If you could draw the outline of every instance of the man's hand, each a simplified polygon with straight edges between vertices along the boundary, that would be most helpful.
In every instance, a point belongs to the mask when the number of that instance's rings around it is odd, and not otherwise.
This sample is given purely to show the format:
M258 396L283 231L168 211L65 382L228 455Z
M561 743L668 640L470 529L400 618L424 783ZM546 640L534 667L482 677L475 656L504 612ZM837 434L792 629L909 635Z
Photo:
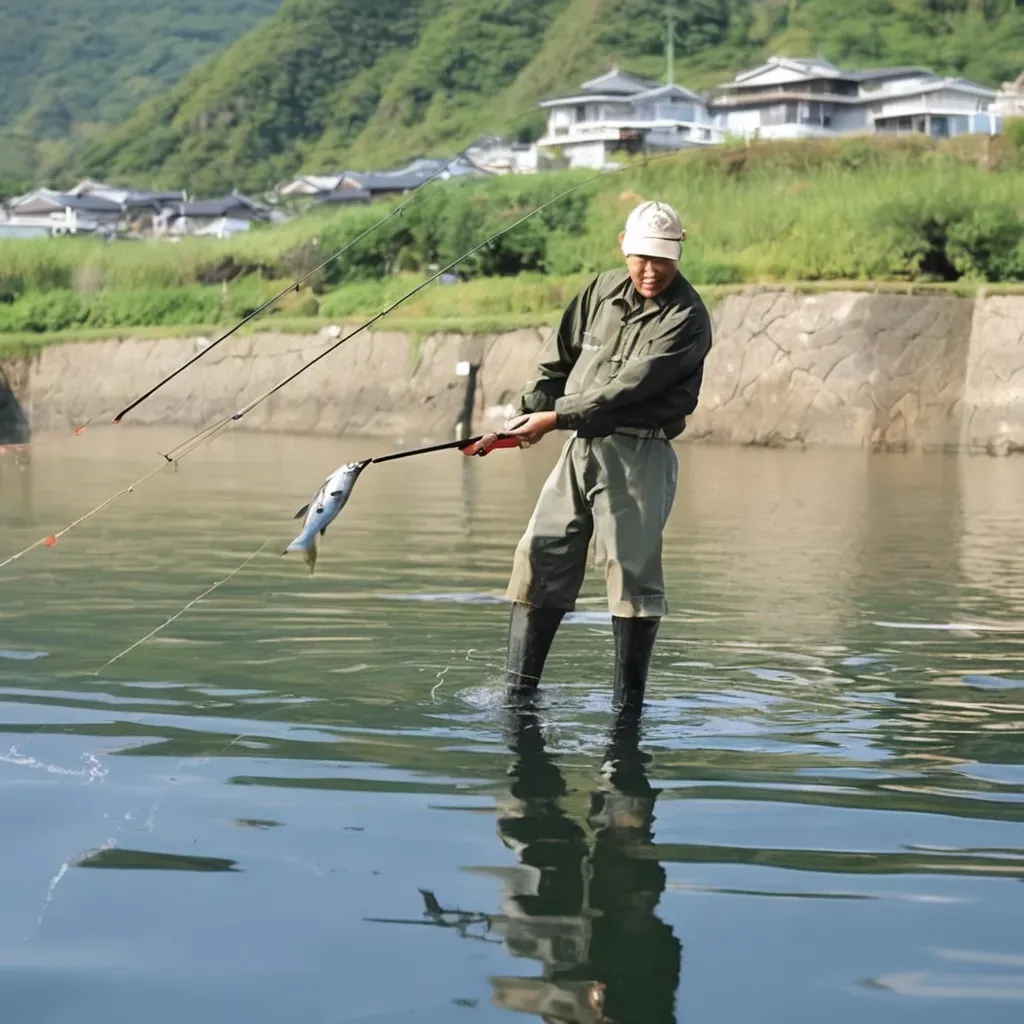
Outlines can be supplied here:
M538 443L546 434L556 429L557 417L555 411L535 413L517 418L509 422L506 429L506 433L519 439L523 447Z

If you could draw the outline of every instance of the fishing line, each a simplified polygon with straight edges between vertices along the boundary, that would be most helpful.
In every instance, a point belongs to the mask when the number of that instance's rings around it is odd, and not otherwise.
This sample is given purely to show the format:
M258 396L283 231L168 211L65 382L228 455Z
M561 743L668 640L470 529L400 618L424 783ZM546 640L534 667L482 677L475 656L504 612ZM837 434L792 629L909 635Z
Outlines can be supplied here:
M57 532L41 538L0 562L0 570L13 563L32 551L44 546L49 547L55 546L59 539L83 523L87 521L127 494L133 493L135 489L176 464L182 458L219 433L231 423L230 419L225 419L206 429L180 446L181 451L172 457L164 455L165 462L153 470L122 488Z
M269 545L271 539L269 538L240 564L226 576L216 582L197 597L188 602L183 608L147 634L112 658L91 675L98 676L111 665L136 649L183 615L198 603L241 572L245 568Z
M0 563L0 570L41 546L53 547L61 537L97 514L118 499L173 465L207 441L217 436L228 426L242 418L352 338L383 318L445 274L484 248L569 195L601 179L639 169L629 165L597 173L567 188L476 245L351 332L336 341L322 352L253 400L239 411L205 428L163 456L165 461L161 466L123 488L58 532L38 540ZM641 170L645 170L652 163L678 156L678 152L673 151L645 160Z
M201 359L244 326L291 292L298 292L302 284L339 259L358 243L397 216L401 215L408 206L419 199L425 187L460 158L470 162L467 154L477 140L473 141L440 166L417 186L410 196L382 218L366 229L317 266L286 287L164 378L153 387L116 414L112 422L118 425L125 415L135 409L176 377ZM502 122L501 127L514 123L529 113L536 113L533 109L524 110Z
M0 457L9 454L26 451L30 451L64 441L81 435L98 417L92 417L83 424L73 429L72 431L39 441L21 442L0 444Z

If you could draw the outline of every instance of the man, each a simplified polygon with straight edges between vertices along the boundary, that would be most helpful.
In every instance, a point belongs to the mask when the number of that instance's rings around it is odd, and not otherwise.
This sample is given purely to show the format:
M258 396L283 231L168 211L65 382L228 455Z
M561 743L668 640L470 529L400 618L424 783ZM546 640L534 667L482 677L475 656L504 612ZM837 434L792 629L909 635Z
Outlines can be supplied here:
M594 536L599 560L605 565L616 652L614 694L616 702L641 702L659 622L667 610L662 569L662 533L675 496L679 465L670 441L681 433L698 400L705 357L711 345L710 316L700 297L677 269L685 234L675 209L661 202L644 202L632 211L619 238L627 269L600 274L568 305L558 331L541 354L539 378L528 385L520 401L521 415L508 428L525 445L536 443L553 430L573 431L544 487L516 553L507 595L513 603L508 644L507 676L510 695L529 694L536 686L563 614L573 609L584 577L589 543Z

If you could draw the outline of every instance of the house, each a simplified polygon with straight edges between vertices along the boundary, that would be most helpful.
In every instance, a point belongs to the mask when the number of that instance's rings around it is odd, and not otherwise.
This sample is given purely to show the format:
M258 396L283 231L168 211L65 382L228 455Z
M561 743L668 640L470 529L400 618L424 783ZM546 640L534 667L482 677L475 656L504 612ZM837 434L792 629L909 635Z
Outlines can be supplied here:
M1004 82L997 94L989 112L995 116L1005 118L1024 117L1024 72L1013 82Z
M486 137L480 139L465 151L466 158L476 167L491 174L535 173L538 168L538 151L536 145L514 142L507 142L498 138Z
M429 180L445 180L466 175L481 175L488 173L461 155L453 159L418 158L403 167L381 171L343 171L329 175L307 174L278 185L275 191L284 200L344 202L360 202L388 196L404 194L421 186Z
M37 228L45 229L48 234L58 235L99 232L114 233L118 230L122 217L122 207L111 200L93 196L79 196L41 188L22 196L11 199L6 204L8 216L6 222L9 227L18 229Z
M268 221L272 218L268 210L247 197L235 192L218 199L198 200L179 204L165 216L162 228L173 235L215 235L221 237L241 231L248 231L253 221Z
M731 81L720 87L709 101L709 110L724 135L745 138L795 139L838 136L847 134L916 132L938 137L999 130L988 112L996 92L964 79L942 77L924 68L902 67L844 72L827 60L772 57L762 66L737 74Z
M343 173L329 175L304 175L278 185L275 191L281 199L319 197L330 194L336 191L343 177Z
M614 68L607 73L583 83L573 94L542 100L539 106L549 112L546 134L536 142L539 153L550 155L560 152L572 167L602 168L618 153L654 152L715 144L722 138L701 96L676 84L659 85Z

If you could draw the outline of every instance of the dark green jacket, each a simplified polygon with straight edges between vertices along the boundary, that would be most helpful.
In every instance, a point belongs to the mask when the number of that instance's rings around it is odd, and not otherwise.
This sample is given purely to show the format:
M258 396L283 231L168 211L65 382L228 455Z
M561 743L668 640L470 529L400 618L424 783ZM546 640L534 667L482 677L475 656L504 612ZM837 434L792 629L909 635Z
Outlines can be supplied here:
M664 292L653 299L644 299L635 289L625 269L599 274L567 307L558 330L542 350L538 378L528 384L520 400L521 412L556 411L558 429L573 430L585 437L607 436L620 427L662 428L671 439L683 432L686 417L696 409L705 359L713 340L708 310L690 283L680 273Z

